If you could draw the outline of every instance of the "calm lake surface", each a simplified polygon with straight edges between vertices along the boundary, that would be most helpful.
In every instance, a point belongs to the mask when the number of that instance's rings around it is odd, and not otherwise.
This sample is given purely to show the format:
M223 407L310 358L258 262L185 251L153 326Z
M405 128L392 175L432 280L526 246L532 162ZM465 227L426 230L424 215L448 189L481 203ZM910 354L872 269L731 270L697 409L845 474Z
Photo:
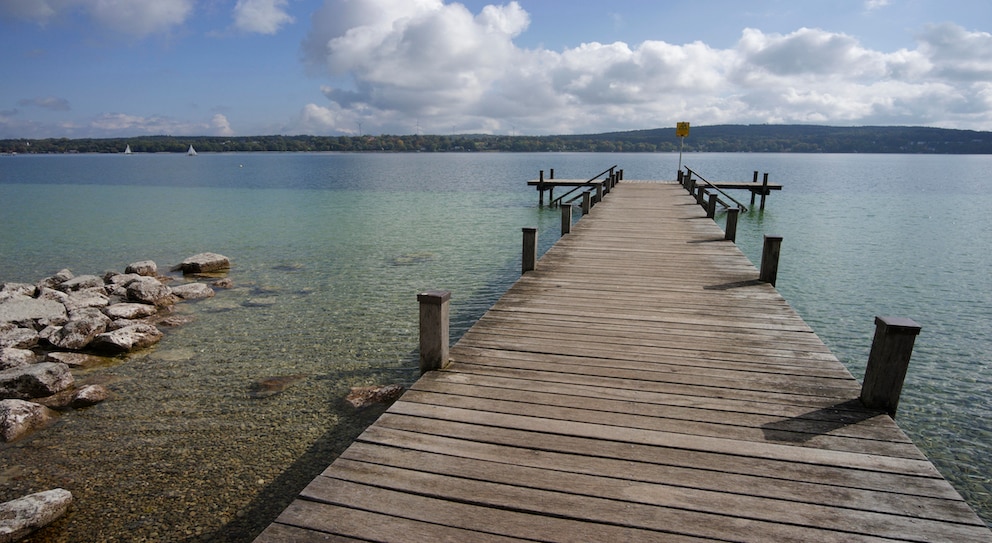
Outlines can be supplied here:
M77 500L71 514L29 541L248 541L382 411L379 407L357 412L343 400L351 386L411 382L417 378L417 291L435 288L452 290L452 340L457 339L519 276L521 227L538 226L541 253L557 240L560 213L537 206L537 194L524 183L550 167L558 178L588 178L616 163L629 179L673 179L679 160L672 154L265 154L0 156L0 282L35 282L65 267L77 274L97 274L150 258L164 271L188 256L209 250L231 257L234 287L208 300L178 306L197 320L170 331L158 346L119 362L77 374L77 381L106 383L115 397L92 408L64 413L57 426L0 449L0 501L58 486L71 490ZM897 415L900 425L987 522L992 522L992 291L991 156L731 154L687 154L682 162L713 181L749 180L756 169L786 188L770 195L765 211L742 213L737 244L757 264L764 234L784 235L777 288L859 380L863 375L877 315L910 317L922 325ZM280 394L253 399L253 384L268 377L287 377L295 383Z

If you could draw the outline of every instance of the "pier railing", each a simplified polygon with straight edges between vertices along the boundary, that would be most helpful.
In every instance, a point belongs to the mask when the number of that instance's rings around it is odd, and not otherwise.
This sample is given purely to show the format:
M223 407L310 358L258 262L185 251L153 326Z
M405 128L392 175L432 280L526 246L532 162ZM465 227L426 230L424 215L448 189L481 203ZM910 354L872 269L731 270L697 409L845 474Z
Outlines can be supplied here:
M618 174L617 169L617 165L614 165L594 176L582 184L576 186L561 196L552 199L549 203L550 206L554 207L562 204L567 197L577 192L590 192L598 187L602 187L603 193L608 193L619 180L618 175L622 178L622 169ZM578 200L583 195L579 194L567 202L572 203ZM601 200L602 194L597 194L598 198L592 203L594 204ZM605 178L599 179L604 176Z

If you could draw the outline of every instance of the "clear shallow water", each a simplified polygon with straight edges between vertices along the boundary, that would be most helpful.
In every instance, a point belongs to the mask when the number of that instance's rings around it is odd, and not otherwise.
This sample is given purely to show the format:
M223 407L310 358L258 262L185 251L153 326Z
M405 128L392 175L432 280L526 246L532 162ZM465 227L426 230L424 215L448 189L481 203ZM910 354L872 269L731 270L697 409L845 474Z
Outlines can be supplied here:
M220 252L232 258L235 288L180 310L197 315L197 321L171 331L159 346L120 364L78 376L110 383L116 398L94 408L65 414L58 427L0 451L0 500L61 484L77 496L75 513L35 541L246 540L259 529L378 414L375 409L357 413L342 401L350 386L416 379L416 292L433 287L452 290L452 336L457 337L488 308L519 275L520 227L539 226L542 253L558 237L559 211L538 208L536 193L524 185L542 169L556 168L556 178L587 177L617 163L629 179L673 178L678 155L608 154L202 154L196 158L174 155L0 157L0 281L35 281L67 266L77 273L98 273L144 259L156 259L161 270L198 251ZM770 196L765 213L744 213L737 233L742 250L757 263L763 234L784 235L778 288L857 377L861 378L877 315L907 316L922 324L898 415L900 424L987 520L992 519L992 445L989 365L992 230L984 210L992 203L991 156L688 154L682 161L712 180L748 180L756 168L787 188ZM262 400L248 397L254 381L271 376L297 376L299 381L282 393Z

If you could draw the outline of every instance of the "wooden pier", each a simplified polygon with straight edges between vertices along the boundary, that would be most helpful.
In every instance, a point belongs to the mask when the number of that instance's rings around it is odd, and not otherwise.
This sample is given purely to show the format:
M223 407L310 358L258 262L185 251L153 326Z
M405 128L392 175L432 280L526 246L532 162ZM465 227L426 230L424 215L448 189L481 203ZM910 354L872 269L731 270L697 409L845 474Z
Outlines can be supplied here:
M858 383L769 282L758 281L759 272L679 183L621 183L528 271L447 353L450 363L423 376L311 484L255 542L364 541L800 541L805 542L992 541L992 533L885 412L864 408Z

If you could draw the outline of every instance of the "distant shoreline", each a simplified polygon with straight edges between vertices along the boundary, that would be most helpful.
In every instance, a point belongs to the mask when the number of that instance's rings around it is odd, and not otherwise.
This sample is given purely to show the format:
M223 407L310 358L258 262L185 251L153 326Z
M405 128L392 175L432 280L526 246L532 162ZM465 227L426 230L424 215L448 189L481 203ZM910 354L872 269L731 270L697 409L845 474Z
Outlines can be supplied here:
M848 153L927 154L992 154L992 132L924 127L879 126L847 127L812 125L716 125L691 128L690 136L680 143L673 128L665 128L583 135L547 135L543 136L468 134L444 135L366 135L354 136L272 135L227 137L205 136L139 136L123 138L90 138L0 139L0 155L29 154L123 153L128 146L135 153L168 153L185 154L191 144L200 153L263 152L632 152L662 153L678 151L682 142L684 152Z

